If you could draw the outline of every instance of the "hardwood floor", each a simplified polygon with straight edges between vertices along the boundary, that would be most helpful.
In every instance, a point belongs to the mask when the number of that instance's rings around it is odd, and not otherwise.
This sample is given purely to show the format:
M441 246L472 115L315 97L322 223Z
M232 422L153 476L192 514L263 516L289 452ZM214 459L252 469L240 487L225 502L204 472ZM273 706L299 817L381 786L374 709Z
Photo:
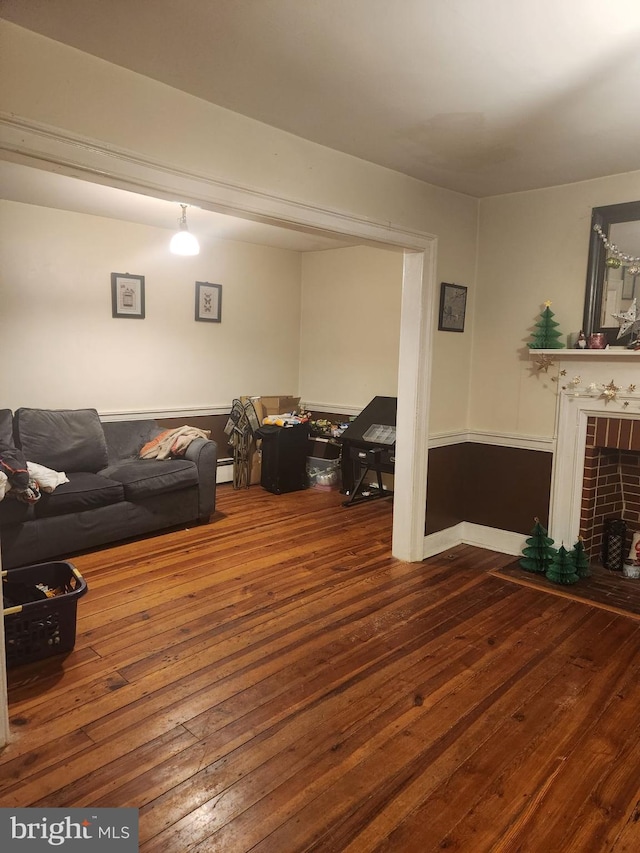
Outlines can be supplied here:
M339 494L313 491L275 496L257 487L237 492L224 485L214 523L74 558L90 589L78 605L76 647L67 658L10 669L10 714L14 739L0 757L0 806L138 806L142 853L292 853L310 851L421 853L444 850L615 853L640 850L640 624L637 620L509 582L488 572L514 561L508 556L463 545L416 565L390 558L391 506L386 500L344 509Z

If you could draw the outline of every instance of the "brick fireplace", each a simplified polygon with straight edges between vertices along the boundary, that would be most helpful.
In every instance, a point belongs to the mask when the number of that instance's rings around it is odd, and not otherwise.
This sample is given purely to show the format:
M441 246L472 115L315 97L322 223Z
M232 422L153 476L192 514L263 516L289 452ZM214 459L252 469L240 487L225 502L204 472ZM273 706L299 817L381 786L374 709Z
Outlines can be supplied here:
M580 534L583 538L586 552L592 560L598 560L601 556L605 521L612 518L622 519L627 525L627 538L625 552L631 544L632 533L640 529L640 421L629 418L588 416L586 427L584 466L580 519Z

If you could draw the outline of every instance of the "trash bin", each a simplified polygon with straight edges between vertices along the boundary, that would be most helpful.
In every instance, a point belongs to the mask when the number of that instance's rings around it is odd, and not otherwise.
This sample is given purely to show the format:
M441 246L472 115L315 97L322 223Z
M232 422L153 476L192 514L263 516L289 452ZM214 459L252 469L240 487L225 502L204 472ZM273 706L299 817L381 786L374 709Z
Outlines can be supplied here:
M3 571L3 602L6 660L9 667L44 659L52 656L71 651L75 645L77 606L78 599L87 592L87 583L72 564L66 561L58 561L39 564ZM46 596L44 589L55 595L21 603L12 603L18 594L28 594L34 588Z
M256 435L262 439L262 452L261 485L265 490L278 494L306 489L307 485L306 465L309 431L309 423L302 423L294 426L283 426L267 425L260 427Z

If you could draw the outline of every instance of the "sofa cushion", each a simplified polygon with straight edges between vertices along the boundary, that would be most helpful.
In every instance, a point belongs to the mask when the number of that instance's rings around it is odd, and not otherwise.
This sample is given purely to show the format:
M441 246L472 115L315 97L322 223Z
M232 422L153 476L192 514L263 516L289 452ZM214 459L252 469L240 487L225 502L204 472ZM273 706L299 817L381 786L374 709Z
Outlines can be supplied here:
M6 448L14 446L13 433L13 416L10 409L0 409L0 449L4 447Z
M23 502L11 497L6 496L0 503L0 527L9 526L31 520L35 517L34 510L34 505Z
M101 423L96 409L62 410L49 410L26 408L20 408L15 412L16 440L28 461L35 462L60 472L97 472L108 464L107 447Z
M163 430L153 419L140 420L107 422L102 424L107 445L110 465L119 460L137 458L140 450L144 445Z
M43 493L40 499L34 506L36 517L47 517L79 512L117 503L124 500L124 492L122 484L95 473L85 472L68 472L69 482L60 485L50 494Z
M101 474L110 479L118 481L124 486L125 499L133 501L140 501L150 496L192 487L198 485L198 471L196 466L193 462L186 460L148 460L132 459L113 464L104 469Z

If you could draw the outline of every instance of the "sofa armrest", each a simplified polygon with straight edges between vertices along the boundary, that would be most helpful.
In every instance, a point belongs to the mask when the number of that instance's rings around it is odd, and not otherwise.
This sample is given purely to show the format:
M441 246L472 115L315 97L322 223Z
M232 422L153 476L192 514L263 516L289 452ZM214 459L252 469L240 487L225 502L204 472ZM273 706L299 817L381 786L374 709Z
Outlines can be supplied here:
M217 460L217 445L215 441L196 437L187 447L184 458L195 463L198 469L199 483L198 519L206 522L215 510L216 496Z

